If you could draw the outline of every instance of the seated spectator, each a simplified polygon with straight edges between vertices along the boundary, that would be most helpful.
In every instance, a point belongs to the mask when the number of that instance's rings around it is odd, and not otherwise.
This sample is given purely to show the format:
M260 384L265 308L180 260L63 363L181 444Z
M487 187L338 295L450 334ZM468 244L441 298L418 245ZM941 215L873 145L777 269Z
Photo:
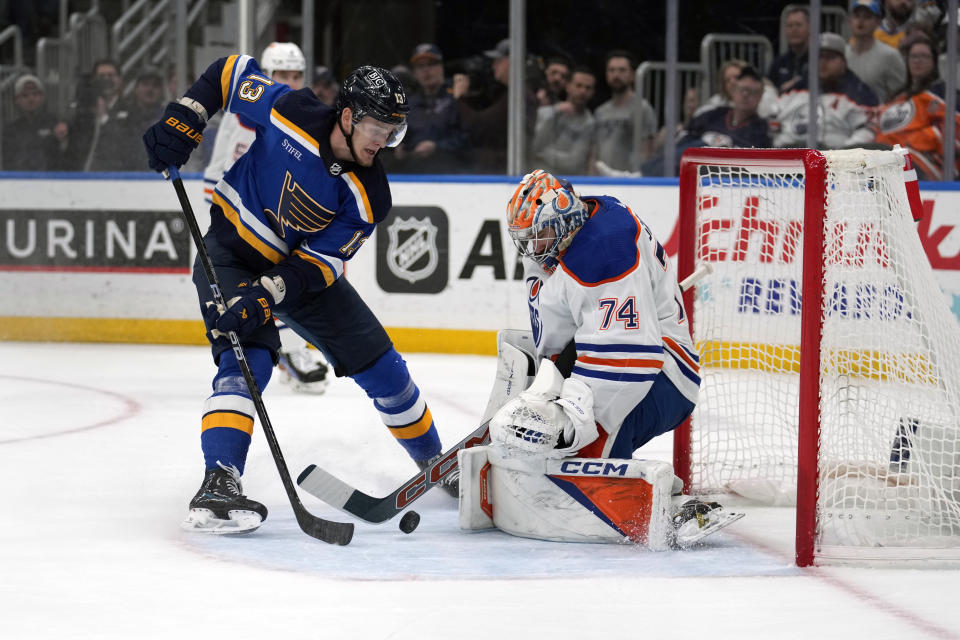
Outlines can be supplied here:
M807 7L797 7L789 12L784 19L784 37L788 46L788 50L773 61L768 71L767 76L778 93L782 94L791 89L802 79L808 78L808 45L810 32L809 15Z
M587 106L595 93L596 77L588 67L576 67L566 87L567 100L539 108L532 148L534 163L552 173L568 175L586 175L587 164L595 130L595 121Z
M847 69L845 54L846 45L842 36L834 33L823 33L820 37L819 88L818 149L836 149L862 145L874 142L875 130L870 114L878 104L876 94L852 72ZM806 146L809 121L807 80L802 78L793 89L780 97L779 131L774 138L774 145L778 147Z
M679 168L680 156L685 149L695 147L771 147L771 142L768 130L768 121L757 114L764 88L764 80L757 70L751 66L745 66L733 86L733 106L722 106L693 117L677 144L675 174ZM659 154L645 164L642 171L645 176L663 175L663 155Z
M66 123L49 113L46 108L45 86L35 75L21 75L14 83L14 102L19 115L2 129L2 163L0 169L7 171L59 171L68 169L68 128Z
M590 173L598 173L602 175L614 175L610 172L634 172L650 157L657 128L656 115L651 105L633 90L637 63L632 54L622 50L614 50L606 55L605 72L606 81L611 93L611 98L596 108L594 115L596 122L595 144L589 163Z
M856 0L848 17L852 36L846 47L846 58L849 69L873 90L881 101L889 100L903 87L906 76L906 68L903 58L897 50L875 39L874 34L880 23L880 9L878 0Z
M879 120L880 131L877 137L877 142L893 145L899 144L909 150L919 178L927 180L940 180L943 176L944 129L946 116L945 85L939 78L933 43L921 36L913 41L904 41L904 48L907 58L907 82L893 100L884 105ZM955 132L960 138L960 117L955 113L953 117L956 123ZM960 152L954 156L960 160Z
M749 64L743 59L732 59L723 63L720 68L719 73L721 80L718 93L711 96L695 110L694 117L722 106L728 107L733 105L734 99L733 90L741 72ZM777 92L771 83L764 83L764 90L759 107L759 114L766 119L776 114L778 99Z
M447 173L456 172L464 168L462 154L467 146L467 136L461 126L457 102L453 96L450 84L445 81L442 52L435 44L421 44L414 49L410 62L416 81L415 87L407 92L410 109L407 119L407 131L402 144L395 151L391 169L402 172L427 173Z
M137 74L132 94L119 102L112 115L101 127L99 141L95 148L90 166L91 171L111 171L140 170L143 164L142 160L143 152L141 137L146 129L158 120L162 114L165 103L164 76L158 68L147 66Z
M553 105L566 99L565 88L571 77L571 65L567 59L557 56L547 57L543 67L544 81L544 86L537 91L537 101L539 106Z
M319 66L315 68L312 83L312 89L317 98L329 106L333 106L339 89L339 83L331 70L325 66Z

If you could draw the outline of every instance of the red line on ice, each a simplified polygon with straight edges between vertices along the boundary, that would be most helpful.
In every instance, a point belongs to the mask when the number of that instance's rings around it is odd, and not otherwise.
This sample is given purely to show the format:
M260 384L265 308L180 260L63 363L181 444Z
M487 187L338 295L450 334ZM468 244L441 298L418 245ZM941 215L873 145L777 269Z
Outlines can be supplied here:
M15 376L0 375L0 379L23 381L54 385L78 389L109 396L122 402L124 406L123 411L118 415L90 424L53 432L8 439L0 439L0 445L29 441L61 436L94 429L117 423L132 417L141 411L141 405L135 400L129 397L110 391L68 382Z

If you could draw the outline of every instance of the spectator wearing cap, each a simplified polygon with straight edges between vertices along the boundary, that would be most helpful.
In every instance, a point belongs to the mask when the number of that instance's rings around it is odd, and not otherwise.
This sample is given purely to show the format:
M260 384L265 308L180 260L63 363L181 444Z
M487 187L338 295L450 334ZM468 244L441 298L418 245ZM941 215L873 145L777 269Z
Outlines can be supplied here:
M880 23L880 15L881 11L878 0L855 0L848 17L852 36L846 47L845 55L849 69L874 90L880 100L885 101L890 100L904 84L906 77L906 66L903 58L897 50L875 38L874 34Z
M51 114L46 109L45 87L39 78L30 74L20 75L14 83L14 101L19 116L4 127L2 134L2 171L55 171L68 169L68 125Z
M587 106L594 95L596 84L595 74L588 67L576 67L566 86L567 100L539 108L532 148L536 165L556 175L586 175L589 155L595 134L595 120Z
M658 128L656 115L651 105L641 96L634 91L635 72L637 65L635 57L629 51L616 50L607 52L605 66L605 80L611 92L611 98L595 109L596 129L595 143L589 164L592 173L601 175L613 172L636 172L652 153L653 140Z
M492 49L484 52L484 56L490 60L492 74L494 79L487 106L478 107L468 101L471 88L470 76L462 73L455 74L453 80L453 96L458 102L458 109L463 127L468 136L471 149L471 162L468 169L480 173L504 173L507 167L508 91L510 79L510 39L503 39ZM532 91L525 91L525 134L531 136L535 119L536 99Z
M317 98L329 106L333 106L339 87L339 83L331 70L325 66L318 66L314 71L312 85L312 89Z
M808 72L808 42L810 33L809 14L806 7L796 7L784 16L784 36L788 48L786 52L775 59L771 64L767 76L781 95L791 89L802 79L807 78Z
M122 171L141 166L142 144L139 139L143 131L159 119L163 112L165 95L164 76L160 69L152 66L146 66L137 73L131 96L121 100L110 118L103 124L90 167L91 171Z
M463 153L467 145L467 135L462 129L457 101L453 96L451 85L445 79L442 52L435 44L426 43L416 46L409 61L416 83L414 88L407 92L410 109L407 119L407 131L402 144L394 153L395 167L391 167L394 171L417 173L453 173L463 169Z
M871 116L878 104L875 92L847 68L845 56L846 44L842 36L834 33L822 33L820 37L819 90L818 148L834 149L858 146L874 142L876 130ZM780 97L779 122L779 131L773 140L776 147L806 146L809 122L808 103L808 85L806 79L802 79L789 91Z

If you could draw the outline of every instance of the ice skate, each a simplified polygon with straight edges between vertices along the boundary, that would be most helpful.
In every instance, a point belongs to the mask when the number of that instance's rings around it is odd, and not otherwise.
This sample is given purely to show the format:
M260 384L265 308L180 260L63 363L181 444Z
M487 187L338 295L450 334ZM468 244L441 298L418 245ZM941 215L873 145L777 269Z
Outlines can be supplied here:
M685 549L692 546L707 536L742 518L745 514L725 511L718 502L704 502L700 500L683 496L683 501L673 517L673 521L675 536L674 547L678 549Z
M218 468L207 470L201 487L189 504L189 512L181 527L191 531L216 534L236 534L252 532L260 526L267 516L267 510L265 506L243 495L239 472L235 466L226 466L218 462Z
M448 472L437 484L437 486L456 499L459 499L459 486L460 472L459 465ZM423 461L415 461L418 467L423 471L440 458L442 454L438 454L431 459Z
M278 366L282 374L281 380L292 387L296 391L315 394L320 394L324 393L328 383L326 378L329 368L319 351L306 348L291 350L283 350L279 352Z

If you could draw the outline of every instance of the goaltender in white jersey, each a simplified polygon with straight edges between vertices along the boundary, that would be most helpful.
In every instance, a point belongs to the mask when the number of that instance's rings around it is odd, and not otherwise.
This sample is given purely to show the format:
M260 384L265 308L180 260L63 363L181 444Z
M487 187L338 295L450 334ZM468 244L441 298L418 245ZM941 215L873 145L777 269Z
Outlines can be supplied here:
M327 385L326 375L329 368L318 351L309 348L304 340L282 322L277 321L282 347L278 355L278 366L283 374L281 379L295 390L310 393L323 393ZM247 150L256 138L255 126L236 113L224 111L217 131L210 162L204 172L204 190L206 203L210 206L213 191L223 176ZM261 68L271 79L297 90L303 87L306 62L301 49L294 43L272 42L265 48L259 60Z
M532 385L499 409L490 421L491 447L461 452L461 525L468 529L493 525L518 535L557 540L619 541L625 537L654 548L684 547L742 516L724 512L721 506L681 496L669 463L631 459L635 451L650 440L677 427L690 415L697 401L700 381L698 355L692 341L674 268L647 225L621 201L609 196L578 196L569 182L538 169L525 177L507 205L508 230L523 258L532 333L529 348L540 369ZM522 341L500 340L501 370ZM489 463L487 473L478 470Z

